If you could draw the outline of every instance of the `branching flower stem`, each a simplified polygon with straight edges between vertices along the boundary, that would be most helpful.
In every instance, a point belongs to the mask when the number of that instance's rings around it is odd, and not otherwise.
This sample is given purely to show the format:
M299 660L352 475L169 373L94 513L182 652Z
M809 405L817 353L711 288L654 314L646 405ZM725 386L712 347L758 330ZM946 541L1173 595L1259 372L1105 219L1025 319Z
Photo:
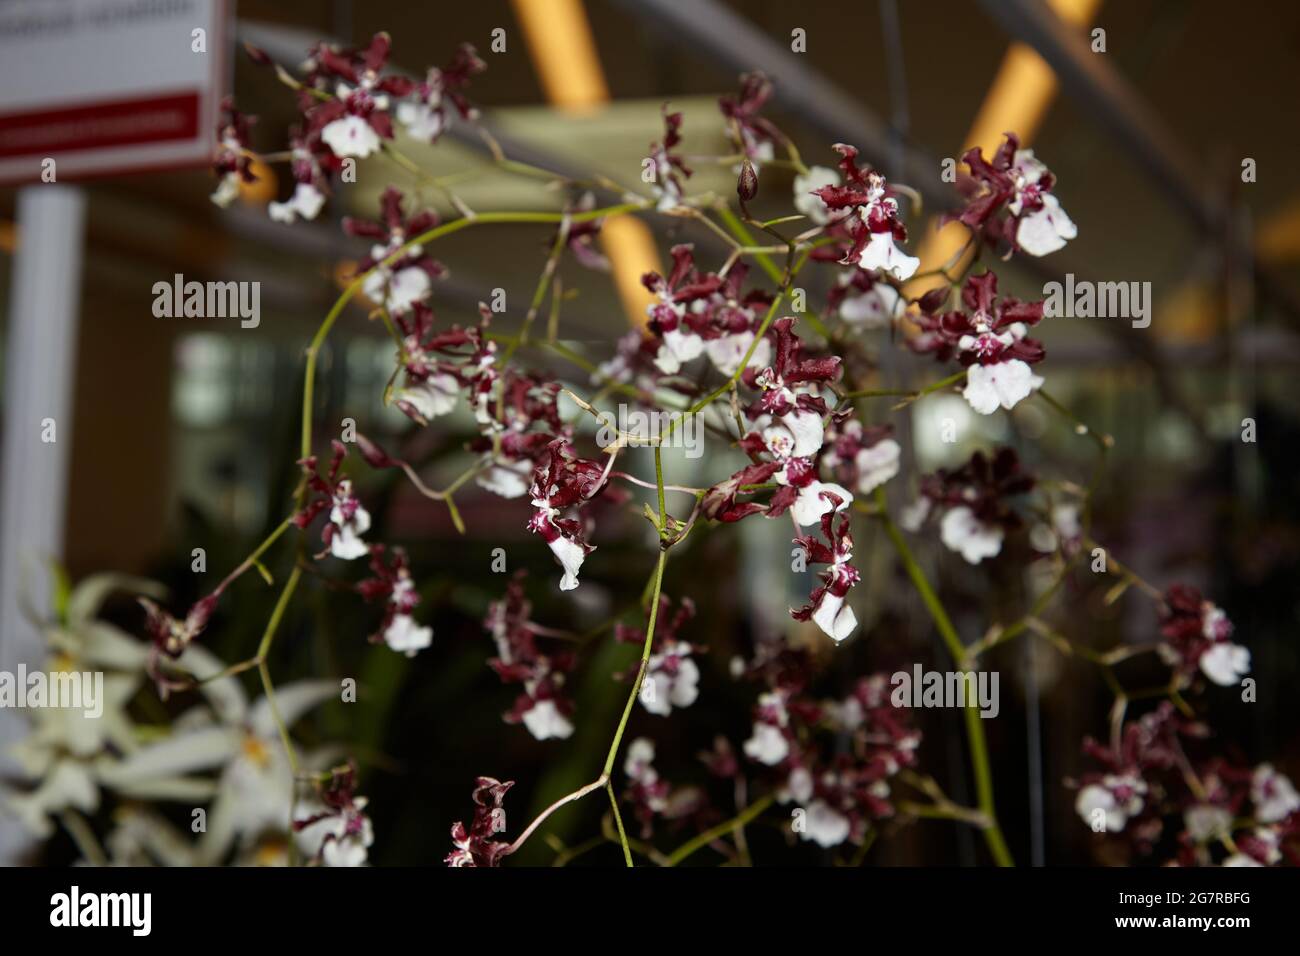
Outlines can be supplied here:
M676 866L700 849L729 834L738 831L775 803L772 795L765 795L755 801L730 820L725 821L697 835L670 853L664 865L670 867Z
M266 575L265 570L261 564L260 560L263 554L268 551L292 524L292 518L286 518L261 542L249 556L227 575L218 586L217 590L223 590L235 580L251 568L256 567Z
M288 729L281 716L276 700L267 664L267 657L277 630L300 580L302 572L299 566L295 565L275 606L264 633L255 658L269 708L282 742L292 771L295 777L300 773L296 751L289 734Z
M972 767L974 772L979 810L988 821L982 829L988 847L998 866L1013 866L1014 862L1006 845L996 814L986 739L976 703L968 700L964 715ZM966 651L947 613L898 529L890 519L882 487L875 490L878 515L889 538L956 664L960 665L966 657Z
M966 377L966 370L964 369L945 378L930 384L919 390L871 389L862 389L839 393L840 401L871 397L903 397L904 401L895 406L895 410L900 409L908 404L928 395L958 383Z
M566 221L577 223L643 210L650 205L649 199L581 212L489 212L466 216L440 224L410 239L368 270L357 275L345 288L326 315L308 347L304 383L302 425L300 453L303 458L309 457L312 451L315 376L319 354L333 326L347 305L361 290L368 276L377 269L391 266L401 260L414 246L427 244L448 235L479 224L556 224ZM306 487L299 490L299 503L305 498Z
M606 788L613 807L620 841L627 866L632 866L631 848L619 814L612 784L612 776L619 749L632 711L643 683L652 649L661 595L664 570L668 550L674 542L666 539L667 517L664 507L664 487L660 448L654 448L656 468L656 485L660 507L658 518L661 545L653 576L650 594L648 622L639 667L605 760L601 773L595 780L560 798L545 809L521 834L509 847L508 853L515 853L523 844L554 811L599 789Z
M555 811L565 804L578 800L590 793L605 786L608 779L607 775L603 774L600 778L558 799L540 813L508 848L503 855L511 854L517 851L546 819Z
M647 443L622 432L609 454L602 482L612 475L656 492L658 512L643 511L659 532L659 555L642 595L647 623L640 661L598 778L550 803L504 850L505 856L517 852L556 810L602 788L610 800L613 824L627 866L633 866L633 851L664 866L674 866L728 834L735 834L742 862L748 859L742 828L776 802L769 794L747 805L738 794L736 816L695 836L666 856L648 845L628 839L612 779L620 747L648 671L653 648L668 550L685 540L696 521L705 489L665 484L660 450L684 416L705 413L719 398L727 403L741 436L744 430L739 412L738 383L793 288L795 279L815 249L833 242L817 225L789 239L774 227L805 218L790 215L766 221L750 218L742 202L742 217L711 195L684 201L671 215L696 219L728 245L731 252L720 272L724 277L742 256L752 256L776 287L775 294L741 361L724 382L686 408L677 408L665 434ZM315 379L321 351L339 317L373 274L393 267L414 249L477 224L550 224L559 226L519 331L513 336L490 335L506 345L498 360L503 367L521 346L547 349L592 372L598 371L586 358L556 340L555 327L562 291L555 274L573 225L653 209L656 200L623 191L625 202L599 209L551 212L474 212L447 188L465 174L433 178L391 144L384 144L385 155L420 183L440 190L461 215L410 238L350 281L329 309L307 347L303 383L300 458L311 458L314 444ZM981 653L1027 630L1051 639L1060 638L1039 619L1078 559L1077 553L1062 561L1057 578L1022 618L1005 628L994 628L983 640L964 646L946 611L887 510L883 489L876 489L874 510L957 667L972 667ZM972 700L963 713L978 801L977 808L958 807L935 789L921 786L933 803L901 802L904 812L963 821L979 827L997 864L1013 864L996 816L987 745L977 706ZM297 560L277 600L254 657L203 681L237 674L256 667L295 780L301 779L299 760L277 704L267 662L272 643L308 564L305 541L300 535ZM465 530L454 501L456 490L492 464L492 455L478 459L442 491L427 487L411 464L398 463L422 495L445 503L459 532ZM841 406L856 399L889 396L901 398L895 409L961 382L965 369L913 392L875 389L835 390ZM654 445L655 485L612 470L619 450L632 443ZM292 516L284 520L220 585L221 589L254 566L271 583L261 558L294 522ZM499 168L554 183L566 181L555 173L508 159L487 130L480 130ZM1102 460L1113 440L1088 428L1050 395L1040 391L1041 398L1098 444ZM693 495L695 504L685 524L667 513L666 491ZM1122 648L1095 657L1116 689L1118 720L1129 696L1118 688L1110 668L1128 653ZM950 274L975 242L976 235L939 271L953 291L978 260L978 251L956 280ZM623 383L610 382L592 399L595 404L611 392L621 392L657 409L655 397ZM543 340L528 339L550 289L551 320ZM399 368L405 361L405 347L391 317L382 306L377 310L397 347ZM788 159L773 162L807 172L794 144L785 138ZM1100 477L1100 465L1085 495L1084 541L1088 541L1091 495ZM282 82L324 100L330 94L307 88L277 67ZM294 490L295 514L305 506L310 486L305 480ZM1123 579L1159 596L1151 586L1115 562ZM800 317L821 335L830 337L822 321L799 308ZM593 405L565 390L580 407L603 421ZM503 413L504 378L494 395L498 418ZM777 245L757 244L752 229L775 238ZM1165 691L1178 703L1182 702L1173 681ZM601 823L606 839L614 840L607 816ZM713 157L710 162L727 162L731 157ZM784 252L783 270L774 257ZM282 161L293 154L278 154L271 159Z
M626 866L630 869L634 865L632 860L631 851L619 808L616 794L611 780L606 779L606 790L610 801L613 817L616 825L620 843L623 851Z

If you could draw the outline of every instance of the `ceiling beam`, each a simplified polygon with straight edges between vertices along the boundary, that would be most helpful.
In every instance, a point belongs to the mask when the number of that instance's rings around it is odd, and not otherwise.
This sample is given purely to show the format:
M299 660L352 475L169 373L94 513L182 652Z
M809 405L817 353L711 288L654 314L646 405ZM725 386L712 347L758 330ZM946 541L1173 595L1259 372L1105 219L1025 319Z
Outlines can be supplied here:
M1224 224L1224 209L1206 198L1206 175L1195 167L1161 119L1115 67L1110 57L1093 53L1087 41L1039 0L978 0L985 11L1010 36L1033 47L1054 70L1064 91L1101 124L1172 200L1205 231L1220 231Z

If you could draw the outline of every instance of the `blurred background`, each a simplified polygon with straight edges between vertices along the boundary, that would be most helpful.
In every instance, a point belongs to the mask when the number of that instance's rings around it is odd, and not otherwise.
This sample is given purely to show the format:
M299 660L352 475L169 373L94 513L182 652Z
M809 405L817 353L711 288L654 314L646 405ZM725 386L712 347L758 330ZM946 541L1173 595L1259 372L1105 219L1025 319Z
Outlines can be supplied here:
M1244 707L1231 689L1206 695L1225 746L1300 774L1299 721L1286 689L1297 680L1300 441L1300 200L1295 173L1300 6L1199 0L871 0L793 4L752 0L494 0L434 4L240 1L219 9L209 52L238 108L257 115L253 147L275 152L296 114L291 92L233 48L248 40L292 68L318 40L364 45L376 30L393 34L392 66L419 77L469 40L489 65L468 92L509 156L570 175L635 182L667 101L685 114L685 154L729 153L716 103L747 70L764 70L776 87L766 114L794 139L808 164L834 165L831 143L850 142L890 178L920 190L924 211L905 217L928 269L955 249L933 220L957 201L942 164L1013 129L1051 168L1080 237L1046 260L1019 257L999 266L1003 290L1031 299L1057 278L1150 282L1155 302L1149 329L1116 319L1055 319L1040 326L1051 391L1085 421L1116 438L1097 498L1094 535L1156 586L1195 583L1227 611L1252 654L1259 702ZM202 594L281 519L295 481L304 347L367 247L338 228L343 215L376 218L378 196L390 182L415 195L411 174L374 157L314 222L282 226L265 209L294 188L285 168L263 169L228 210L212 205L209 169L96 170L43 184L33 155L0 186L0 350L4 356L5 606L0 665L30 654L16 608L24 553L56 557L74 579L101 569L143 574L168 584L178 609ZM470 489L461 502L468 534L459 537L442 509L380 473L362 487L381 538L409 548L435 644L412 661L365 644L375 611L316 580L287 617L271 666L278 680L313 674L355 676L364 689L360 704L328 707L301 727L304 740L346 740L361 764L377 830L374 863L434 863L447 853L449 824L468 815L475 774L519 780L508 806L515 823L593 775L624 697L608 677L634 659L635 649L603 641L575 674L580 729L570 740L541 742L499 720L514 698L484 664L494 651L479 622L507 579L490 571L493 548L506 548L510 572L527 567L536 621L582 631L639 592L651 563L636 526L614 515L573 599L556 595L551 555L524 531L528 507ZM999 649L1003 711L988 724L1002 827L1019 862L1110 863L1075 815L1063 779L1081 773L1080 738L1105 733L1109 694L1092 665L1023 643ZM727 680L728 661L764 632L794 630L784 610L807 594L810 578L788 573L785 527L700 535L667 578L665 593L694 596L701 612L684 636L708 647L700 701L670 725L638 711L631 732L656 737L662 767L697 775L692 756L721 732L737 744L747 735L752 691ZM374 438L412 448L437 486L463 468L472 419L454 416L417 435L380 399L395 359L383 327L351 306L321 356L318 448L347 416ZM1095 450L1038 402L975 422L961 398L938 395L901 413L878 412L898 427L909 463L889 490L896 505L910 499L916 476L1000 441L1016 444L1033 470L1085 482ZM714 269L728 250L696 223L650 216L606 228L609 276L564 268L563 338L601 361L644 306L637 280L684 240ZM863 629L827 665L827 691L844 693L858 674L945 661L923 609L875 536L861 543ZM441 323L468 323L496 287L526 303L545 259L550 226L466 230L431 251L451 269L432 300ZM983 635L991 608L1016 608L1027 585L1019 574L970 568L930 545L921 554L967 641ZM261 282L261 323L154 317L152 286L173 277ZM1154 608L1134 593L1109 607L1089 591L1065 594L1053 619L1074 638L1100 647L1157 637ZM970 830L931 820L877 843L868 863L976 863L984 850ZM245 580L226 602L204 641L228 661L251 655L277 592ZM926 711L922 763L959 802L972 802L959 712ZM561 197L532 180L492 169L455 189L475 211L557 209ZM463 123L434 147L401 146L438 177L492 164L484 143ZM882 382L915 388L944 374L879 337L872 345ZM56 190L73 211L35 259L41 216L23 217L25 195ZM14 51L27 33L0 5L0 87L22 87ZM815 847L787 847L775 825L752 838L758 861L818 863ZM552 831L568 844L598 831L603 800L557 815ZM673 459L669 481L703 485L730 474L726 458ZM790 174L765 171L757 207L771 217L790 209ZM731 168L700 163L688 191L733 195ZM43 455L33 435L46 407L59 408L58 456ZM931 422L955 416L963 442L942 444ZM108 613L139 634L139 612L128 599ZM76 851L60 836L39 853L65 863ZM810 308L821 310L827 280L808 279ZM445 217L457 215L444 195L419 197ZM191 550L206 548L209 574L191 573ZM76 103L79 62L60 63ZM525 858L546 863L555 852L535 840ZM24 158L5 137L0 119L0 159ZM1256 420L1257 442L1240 440L1245 417ZM591 389L561 362L547 370ZM617 863L613 845L582 859Z

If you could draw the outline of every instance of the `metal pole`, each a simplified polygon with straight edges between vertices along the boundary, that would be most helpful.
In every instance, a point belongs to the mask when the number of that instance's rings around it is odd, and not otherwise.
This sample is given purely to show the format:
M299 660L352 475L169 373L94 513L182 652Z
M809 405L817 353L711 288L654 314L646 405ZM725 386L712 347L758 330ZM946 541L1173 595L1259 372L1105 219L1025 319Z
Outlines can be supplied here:
M73 385L86 199L80 188L54 184L24 186L18 197L18 240L8 321L4 399L3 451L0 467L0 670L15 671L19 663L43 667L46 650L42 634L25 613L26 609L48 614L50 589L49 563L62 557L68 462L72 436ZM30 841L15 819L0 813L0 863L10 863ZM26 731L25 719L16 710L0 709L0 755Z

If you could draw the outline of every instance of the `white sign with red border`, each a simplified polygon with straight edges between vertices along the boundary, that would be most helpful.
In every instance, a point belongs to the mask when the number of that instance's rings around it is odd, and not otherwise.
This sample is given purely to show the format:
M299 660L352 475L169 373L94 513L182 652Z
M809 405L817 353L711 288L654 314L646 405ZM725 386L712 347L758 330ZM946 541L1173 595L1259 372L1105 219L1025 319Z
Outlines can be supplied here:
M0 182L39 182L45 158L54 158L58 181L205 164L211 160L228 49L225 43L228 12L225 0L6 0L0 4Z

